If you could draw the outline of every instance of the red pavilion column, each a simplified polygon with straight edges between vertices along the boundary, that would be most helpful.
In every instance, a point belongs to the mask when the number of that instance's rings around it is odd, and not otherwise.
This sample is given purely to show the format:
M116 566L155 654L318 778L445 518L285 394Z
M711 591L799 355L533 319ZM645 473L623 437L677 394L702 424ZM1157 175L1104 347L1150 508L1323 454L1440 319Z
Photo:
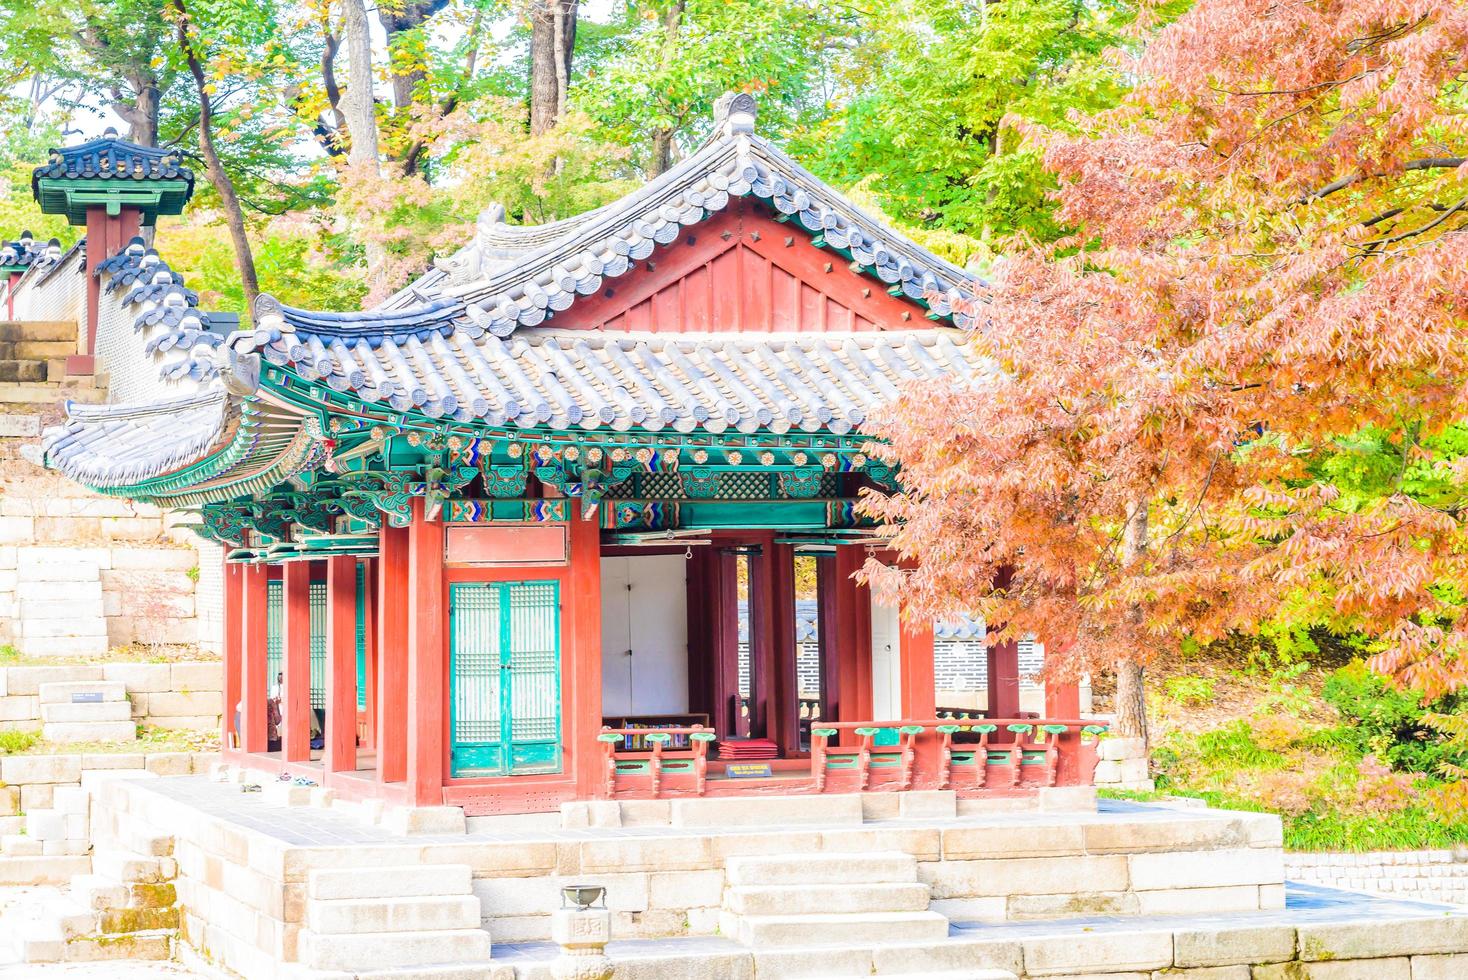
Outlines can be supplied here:
M94 368L101 282L94 270L101 262L123 250L127 244L140 231L141 213L136 207L121 207L116 214L109 214L106 205L88 206L86 213L87 240L86 271L87 306L85 344L79 344L78 353L67 358L66 371L70 374L92 374Z
M872 655L870 590L856 580L855 576L865 562L865 550L858 545L837 546L833 574L833 624L835 635L835 655L837 659L838 713L833 720L846 722L870 720L872 715Z
M267 721L266 702L268 689L267 670L267 623L268 571L265 565L250 564L241 569L241 587L242 671L241 675L242 725L241 745L244 751L258 753L267 751Z
M444 524L424 518L424 498L412 499L412 521L408 529L407 650L408 672L407 777L410 802L418 806L442 805L446 744L446 633L444 621L447 614L444 574Z
M224 613L223 618L223 710L222 744L226 751L238 747L236 738L241 720L237 718L236 707L241 701L241 685L243 638L242 630L243 568L240 564L224 561L223 566Z
M773 673L768 688L769 698L766 735L776 741L784 758L800 751L799 722L799 688L797 671L794 570L794 549L792 545L774 543L772 539L767 547L768 560L766 579L768 590L761 596L767 604L767 616L773 636L772 656L766 662L773 666Z
M599 524L595 517L585 519L579 516L579 500L571 500L572 515L568 527L570 560L567 578L567 595L563 597L563 635L566 640L562 656L562 671L567 680L566 752L568 769L574 776L579 797L599 796L604 786L600 745L594 740L602 725L601 632L601 553Z
M931 620L909 621L905 605L900 614L901 627L899 650L901 682L900 693L902 718L918 720L931 719L936 715L935 692L934 632Z
M285 563L283 570L283 662L284 684L282 696L282 746L284 759L288 762L309 761L310 726L309 722L310 702L310 563L303 561Z
M326 636L327 654L325 678L327 721L325 736L324 768L328 772L356 770L356 723L357 713L355 648L356 560L353 556L335 556L327 559L327 609Z
M988 661L988 718L1017 718L1020 710L1018 671L1018 642L1013 639L989 647L987 655Z
M408 670L408 529L389 527L385 516L380 531L377 584L377 650L376 713L377 733L375 741L378 777L382 782L401 782L406 778Z

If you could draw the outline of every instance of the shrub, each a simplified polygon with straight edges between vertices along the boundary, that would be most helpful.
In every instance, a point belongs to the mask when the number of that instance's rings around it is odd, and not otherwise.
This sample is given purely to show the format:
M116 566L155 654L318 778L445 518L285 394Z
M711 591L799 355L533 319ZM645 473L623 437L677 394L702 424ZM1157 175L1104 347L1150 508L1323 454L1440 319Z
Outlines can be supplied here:
M0 731L0 754L10 754L24 752L40 740L42 734L38 731Z
M1183 705L1201 705L1213 701L1215 697L1215 689L1214 682L1211 678L1191 676L1179 676L1166 679L1165 686L1169 697Z
M1419 694L1394 688L1358 660L1335 671L1326 681L1322 692L1324 699L1338 711L1349 729L1354 731L1357 751L1363 755L1374 754L1395 770L1427 773L1438 772L1443 764L1460 765L1464 762L1460 751L1448 743L1424 718L1431 713L1453 713L1459 708L1462 695L1450 695L1425 706Z

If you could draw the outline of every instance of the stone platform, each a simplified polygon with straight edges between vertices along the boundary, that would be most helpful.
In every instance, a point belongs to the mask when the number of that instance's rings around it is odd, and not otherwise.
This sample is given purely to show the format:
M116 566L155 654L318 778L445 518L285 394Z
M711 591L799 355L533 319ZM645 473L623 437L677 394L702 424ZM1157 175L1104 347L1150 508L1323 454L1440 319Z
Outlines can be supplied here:
M1103 803L1100 809L959 814L952 801L930 795L827 796L828 811L810 809L810 798L739 800L729 809L661 805L568 807L559 821L553 815L470 819L449 808L396 815L332 801L328 791L278 782L258 787L191 776L107 784L97 798L92 821L99 851L171 847L179 916L178 941L242 976L350 977L374 966L424 971L402 976L504 976L505 958L534 958L567 883L604 885L616 942L688 943L702 962L632 969L626 976L724 976L724 953L743 963L765 955L759 976L802 976L800 951L815 943L850 950L950 949L967 962L974 926L1004 928L1029 921L1101 915L1134 924L1152 916L1276 911L1285 904L1279 821L1267 815Z

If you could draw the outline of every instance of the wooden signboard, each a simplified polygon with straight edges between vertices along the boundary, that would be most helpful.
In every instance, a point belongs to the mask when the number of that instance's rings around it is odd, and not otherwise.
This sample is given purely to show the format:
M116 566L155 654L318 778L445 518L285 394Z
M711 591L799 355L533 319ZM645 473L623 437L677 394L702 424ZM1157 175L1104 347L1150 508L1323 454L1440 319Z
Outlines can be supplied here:
M446 528L445 545L445 561L449 566L466 567L514 566L539 566L564 564L569 556L566 525L546 523L451 525Z

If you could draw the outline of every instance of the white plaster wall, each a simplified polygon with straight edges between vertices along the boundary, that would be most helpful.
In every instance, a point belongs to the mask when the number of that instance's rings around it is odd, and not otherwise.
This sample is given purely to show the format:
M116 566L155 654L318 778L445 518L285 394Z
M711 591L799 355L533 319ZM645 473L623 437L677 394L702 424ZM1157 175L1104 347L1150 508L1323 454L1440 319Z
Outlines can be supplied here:
M56 266L39 274L27 273L20 282L15 297L14 316L15 320L58 321L77 321L79 335L84 333L85 291L85 255L83 249L75 249Z
M881 605L874 602L872 606L872 634L873 720L898 720L901 716L900 633L899 607Z
M603 714L682 714L688 710L688 669L686 560L680 554L602 558Z

